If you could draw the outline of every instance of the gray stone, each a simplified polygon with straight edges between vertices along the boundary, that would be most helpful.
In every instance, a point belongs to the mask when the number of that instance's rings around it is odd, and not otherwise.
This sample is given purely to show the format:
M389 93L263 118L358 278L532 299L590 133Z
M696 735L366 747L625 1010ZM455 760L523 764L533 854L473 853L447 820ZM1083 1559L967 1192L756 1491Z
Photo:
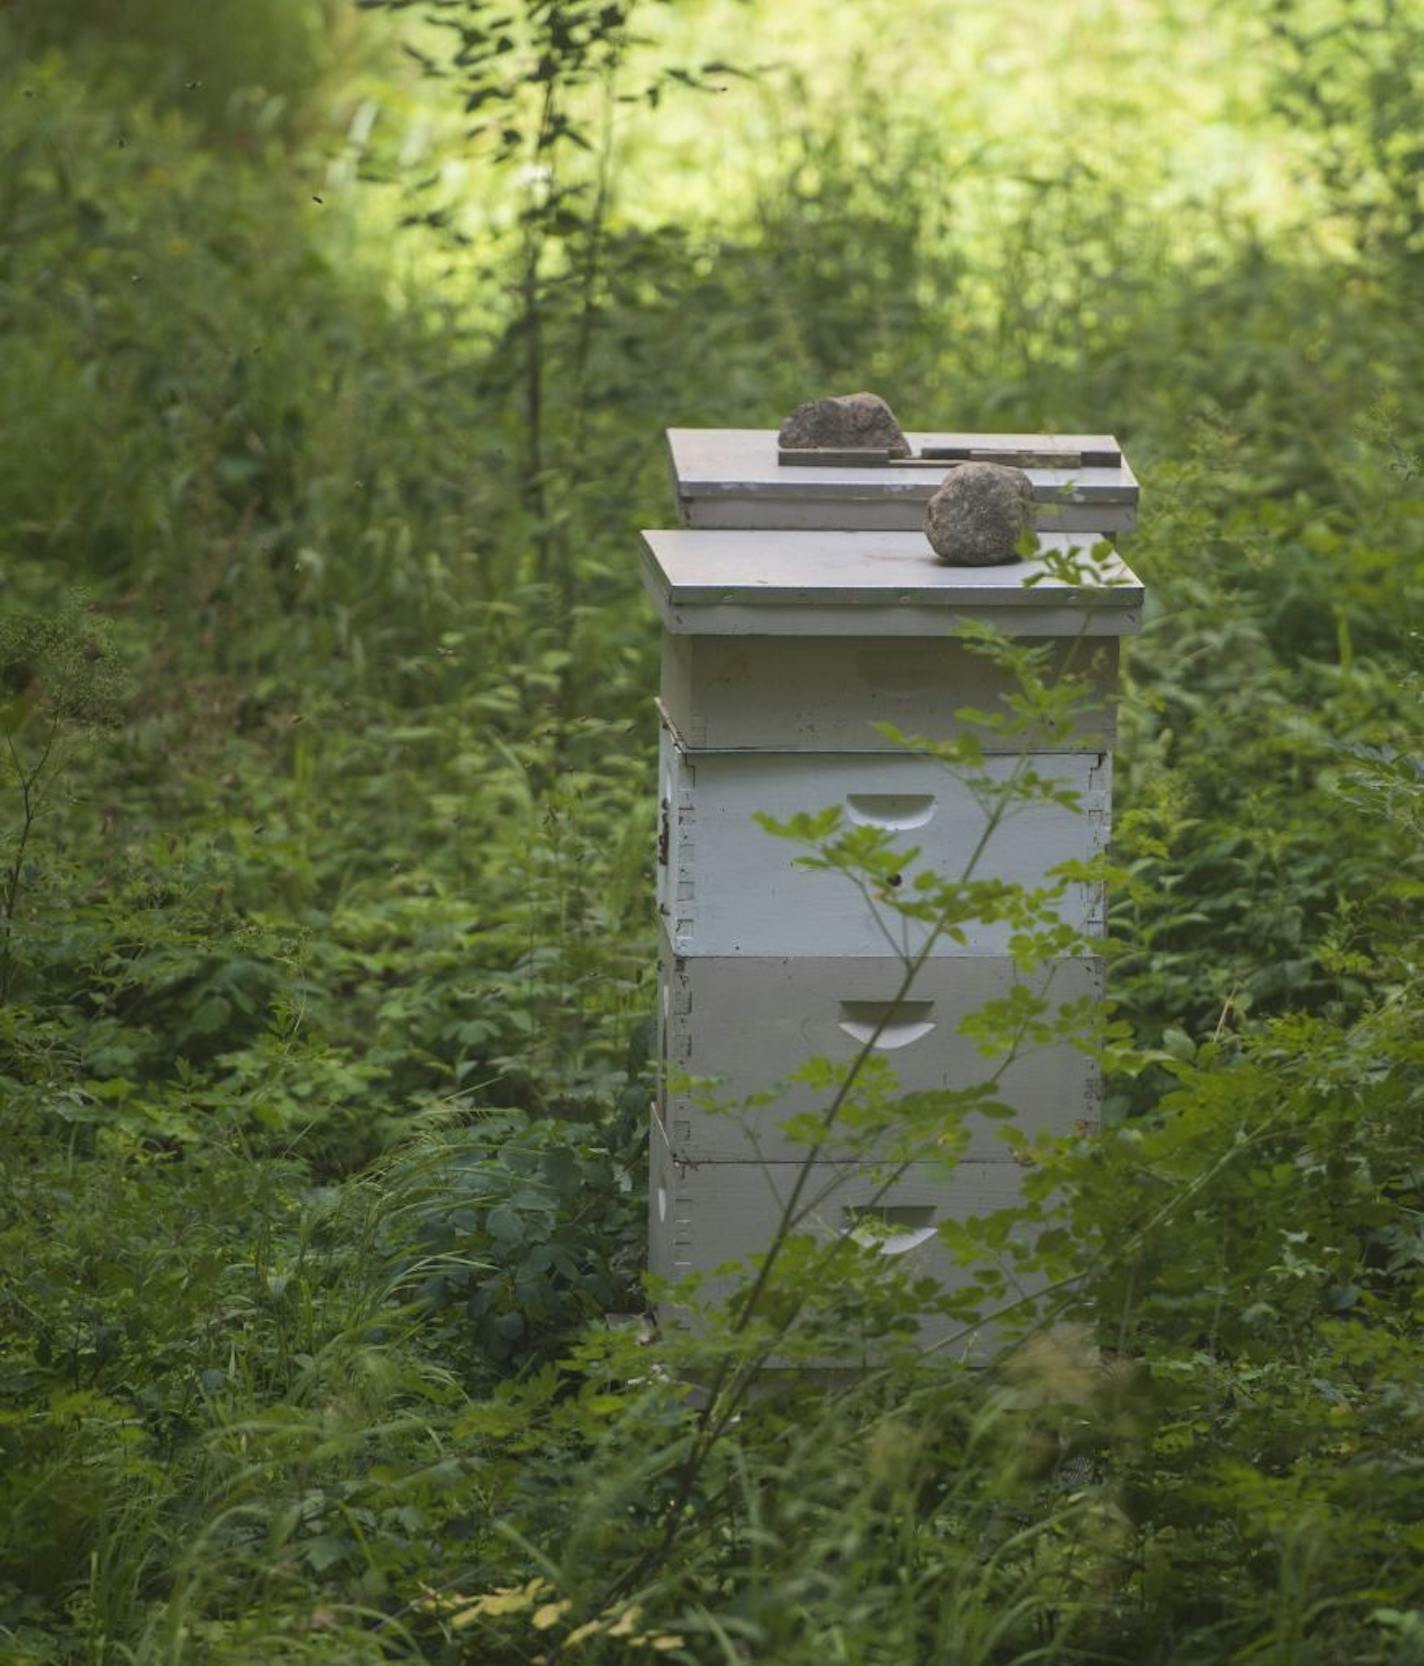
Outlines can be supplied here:
M1001 564L1021 559L1017 547L1021 538L1035 526L1030 478L1019 468L975 461L952 469L927 504L924 525L926 536L939 558L947 564L973 566Z
M819 398L799 405L783 422L778 435L779 447L790 450L886 448L892 457L909 457L911 449L889 405L876 394L861 392L849 395Z

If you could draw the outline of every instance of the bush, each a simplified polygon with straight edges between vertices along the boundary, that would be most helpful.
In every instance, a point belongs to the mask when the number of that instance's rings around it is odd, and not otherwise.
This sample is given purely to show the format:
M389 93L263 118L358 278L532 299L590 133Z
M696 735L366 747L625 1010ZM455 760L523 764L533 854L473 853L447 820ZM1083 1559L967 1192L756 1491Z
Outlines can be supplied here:
M7 12L19 49L37 57L57 47L102 67L101 73L127 75L161 108L183 112L211 143L233 138L251 147L272 136L286 138L310 128L332 74L354 48L354 12L336 0L223 0L198 8L178 0L18 0Z

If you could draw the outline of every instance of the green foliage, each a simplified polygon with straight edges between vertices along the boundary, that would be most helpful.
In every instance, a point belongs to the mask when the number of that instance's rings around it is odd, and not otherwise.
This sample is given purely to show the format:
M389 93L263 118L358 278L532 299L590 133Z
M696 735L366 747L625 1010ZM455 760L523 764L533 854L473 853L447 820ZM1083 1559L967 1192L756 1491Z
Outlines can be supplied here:
M247 146L299 130L310 121L322 82L351 51L352 15L339 0L247 0L196 7L178 0L17 0L7 12L22 49L39 55L54 47L75 50L112 71L116 65L142 83L157 104L182 111L213 141L236 138Z
M415 12L441 46L432 53L406 39L403 47L429 78L450 83L464 118L463 147L483 164L489 183L477 214L437 193L442 169L419 180L413 188L422 205L401 224L429 228L462 252L481 244L494 339L488 354L484 394L502 408L516 462L521 534L533 554L532 576L554 598L560 645L568 646L578 614L581 545L602 531L599 480L624 446L622 430L610 448L591 415L608 398L600 383L601 347L620 336L612 300L643 285L681 251L672 231L650 238L614 224L614 122L620 106L643 103L656 110L669 89L716 90L712 77L738 73L725 63L677 68L639 54L648 15L671 0L458 0L358 0L366 11ZM560 677L560 707L572 711L567 679Z
M1143 565L1162 552L1161 596L1131 662L1135 699L1125 753L1128 810L1118 830L1119 854L1134 878L1117 903L1124 942L1115 988L1145 1034L1172 1023L1203 1037L1242 1018L1302 1006L1345 1018L1413 961L1401 934L1421 892L1420 849L1410 827L1411 764L1424 731L1412 638L1388 624L1415 616L1421 571L1415 484L1395 471L1383 446L1332 459L1329 488L1350 504L1349 510L1317 505L1302 487L1259 504L1213 504L1219 482L1242 453L1268 460L1231 431L1203 431L1142 535ZM1372 785L1383 765L1401 779L1391 808ZM1232 573L1226 592L1196 552Z
M1310 171L1319 184L1327 211L1338 218L1362 255L1415 263L1424 251L1424 207L1419 198L1417 172L1424 139L1424 74L1419 65L1424 42L1424 13L1415 5L1384 0L1353 10L1349 27L1339 27L1331 10L1307 0L1273 0L1258 21L1270 61L1273 102L1278 112L1308 138Z
M380 1174L382 1206L394 1224L392 1276L415 1291L431 1349L446 1368L468 1359L467 1370L476 1377L492 1363L528 1369L538 1358L562 1351L582 1329L605 1313L637 1307L635 1240L642 1226L642 1194L633 1181L640 1143L621 1153L609 1150L600 1133L496 1112L452 1133L436 1133L410 1149L402 1149Z
M0 762L0 787L7 815L2 827L6 862L0 894L0 1006L7 1002L17 969L17 932L23 892L29 871L26 858L34 830L74 738L117 717L124 687L104 621L84 616L80 604L71 597L52 613L15 613L0 623L0 734L5 750Z

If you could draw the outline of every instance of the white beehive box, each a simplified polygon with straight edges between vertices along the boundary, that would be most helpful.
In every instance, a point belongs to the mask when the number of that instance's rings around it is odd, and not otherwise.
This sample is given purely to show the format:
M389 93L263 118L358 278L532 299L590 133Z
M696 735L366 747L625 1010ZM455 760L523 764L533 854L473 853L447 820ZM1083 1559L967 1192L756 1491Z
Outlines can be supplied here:
M991 661L954 638L717 635L665 632L662 639L661 710L685 746L694 751L902 752L904 747L874 726L887 723L903 734L947 742L966 732L975 734L986 751L1019 751L1025 740L963 721L955 714L966 708L1004 711L1003 697L1014 690L1012 680ZM1069 737L1027 736L1030 751L1110 750L1116 738L1117 638L1098 635L1086 644L1067 637L1054 640L1051 678L1072 671L1089 685L1088 703Z
M1039 542L1050 555L988 568L954 568L935 561L921 533L664 531L644 533L643 580L663 626L661 689L662 710L686 748L850 753L903 750L873 725L886 721L905 734L945 741L964 731L963 708L1002 712L1012 682L985 654L971 650L954 632L965 621L985 623L1048 652L1054 676L1073 673L1086 684L1082 709L1067 736L1017 736L972 726L986 751L1106 750L1114 739L1118 638L1139 629L1142 587L1126 567L1091 535L1046 537ZM1048 556L1070 558L1080 570L1076 580L1054 570Z
M1056 863L1098 855L1108 836L1119 638L1139 630L1143 588L1109 545L1136 521L1137 483L1111 436L912 434L913 459L781 455L771 431L670 431L681 530L644 533L643 579L663 629L658 902L663 924L659 1105L654 1114L649 1237L654 1272L711 1274L704 1296L731 1289L719 1266L758 1255L772 1239L804 1149L780 1132L783 1118L824 1105L804 1084L742 1118L708 1111L679 1075L721 1077L721 1099L762 1094L814 1055L845 1063L874 1032L928 930L890 907L924 869L958 879L985 829L985 810L958 775L876 731L877 722L935 741L973 731L986 753L985 774L1000 782L1024 764L1076 793L1079 805L1017 805L976 860L973 877L1044 887ZM829 1243L874 1209L894 1228L883 1252L954 1290L966 1281L935 1230L938 1223L1013 1205L1023 1177L989 1122L971 1117L968 1156L955 1171L915 1162L886 1189L867 1156L830 1144L813 1167L809 1229ZM875 1051L897 1071L899 1091L967 1087L995 1070L959 1023L1018 979L1006 926L971 922L962 941L939 937ZM921 531L925 505L953 462L934 451L1024 466L1035 497L1036 551L996 567L962 568L939 563ZM1072 723L1056 732L1007 736L973 723L965 708L1005 712L1013 684L957 633L978 622L1046 651L1049 679L1081 676L1088 696ZM1025 1132L1072 1135L1096 1128L1100 1093L1094 1061L1065 1041L1006 1064L1000 1091ZM846 824L883 829L905 853L897 885L868 900L846 876L796 867L801 847L765 832L756 813L780 820L837 805ZM1057 1005L1101 993L1101 962L1086 954L1032 974ZM1097 887L1073 884L1057 908L1087 938L1102 931L1104 899ZM929 1321L921 1339L932 1346L959 1326Z
M789 467L780 461L775 431L744 429L671 429L668 434L680 521L691 527L919 530L926 502L955 460L1014 459L1026 453L1038 523L1044 530L1122 532L1135 526L1139 485L1111 435L908 433L915 458L871 466L837 464ZM928 450L953 454L937 460L921 455Z
M930 929L869 898L845 874L796 867L804 846L769 833L756 819L759 812L779 821L839 805L846 825L882 828L906 854L899 891L908 897L921 871L958 879L987 826L987 812L964 782L933 759L901 754L691 753L663 726L657 905L676 953L709 956L877 956L919 953ZM1090 860L1102 850L1107 834L1110 759L1106 754L1062 753L1044 761L1041 772L1078 795L1078 811L1053 802L1018 805L994 830L972 877L1012 881L1036 889L1052 883L1047 870L1068 859ZM930 950L934 955L1006 954L1012 929L1006 922L970 921L963 944L942 933ZM1083 932L1101 928L1103 900L1099 887L1074 883L1058 906L1059 917ZM983 774L999 782L1009 779L1017 760L1001 755L985 759Z
M908 1000L894 1005L904 969L895 959L728 959L678 956L664 942L660 981L660 1056L665 1068L660 1097L663 1127L675 1157L687 1162L796 1163L808 1149L780 1131L785 1118L824 1110L832 1094L790 1082L772 1104L732 1111L751 1096L764 1094L813 1057L847 1068L874 1037L874 1055L893 1069L900 1093L963 1089L995 1079L998 1100L1015 1111L1013 1126L1026 1134L1073 1135L1097 1130L1100 1108L1100 1078L1094 1059L1067 1041L1036 1048L1027 1042L1008 1060L987 1057L958 1028L964 1019L1019 985L1048 1002L1050 1019L1060 1007L1102 996L1102 964L1096 957L1055 962L1026 974L1001 957L933 959L920 971ZM1006 1161L1009 1154L1000 1136L1004 1123L971 1114L965 1121L970 1162ZM833 1138L823 1155L832 1160L846 1155ZM719 1078L715 1084L680 1085L684 1078ZM936 1124L919 1125L932 1139Z
M972 1282L972 1273L957 1262L935 1230L941 1220L963 1220L1018 1205L1025 1171L1014 1163L965 1163L950 1171L933 1164L915 1164L891 1183L866 1164L813 1163L804 1198L815 1205L798 1229L826 1244L850 1232L883 1231L881 1252L910 1277L933 1277L945 1291L960 1291ZM750 1259L773 1241L800 1164L692 1163L679 1161L654 1118L649 1209L650 1272L673 1283L693 1272L706 1275L697 1293L701 1301L722 1301L734 1294L744 1274L722 1270L736 1263L750 1271ZM928 1348L960 1335L962 1321L936 1316L921 1322L918 1344ZM965 1356L982 1357L981 1337L965 1337L961 1344ZM665 1304L660 1313L664 1323L679 1323L678 1309ZM835 1364L854 1364L853 1357L843 1355Z
M989 623L1016 637L1074 639L1133 634L1140 628L1141 582L1103 545L1104 531L1040 536L1038 555L990 567L950 566L937 561L922 531L644 531L643 579L665 631L674 634L777 637L913 637L944 640L964 621ZM1054 561L1073 563L1076 577L1056 575Z

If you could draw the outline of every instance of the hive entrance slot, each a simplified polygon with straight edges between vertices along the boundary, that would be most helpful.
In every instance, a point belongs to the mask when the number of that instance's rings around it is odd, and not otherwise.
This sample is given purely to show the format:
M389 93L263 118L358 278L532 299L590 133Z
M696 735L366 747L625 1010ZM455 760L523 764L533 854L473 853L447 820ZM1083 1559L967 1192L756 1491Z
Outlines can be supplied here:
M846 1206L844 1232L858 1243L888 1256L901 1255L920 1246L935 1236L935 1208L931 1205L882 1205Z

